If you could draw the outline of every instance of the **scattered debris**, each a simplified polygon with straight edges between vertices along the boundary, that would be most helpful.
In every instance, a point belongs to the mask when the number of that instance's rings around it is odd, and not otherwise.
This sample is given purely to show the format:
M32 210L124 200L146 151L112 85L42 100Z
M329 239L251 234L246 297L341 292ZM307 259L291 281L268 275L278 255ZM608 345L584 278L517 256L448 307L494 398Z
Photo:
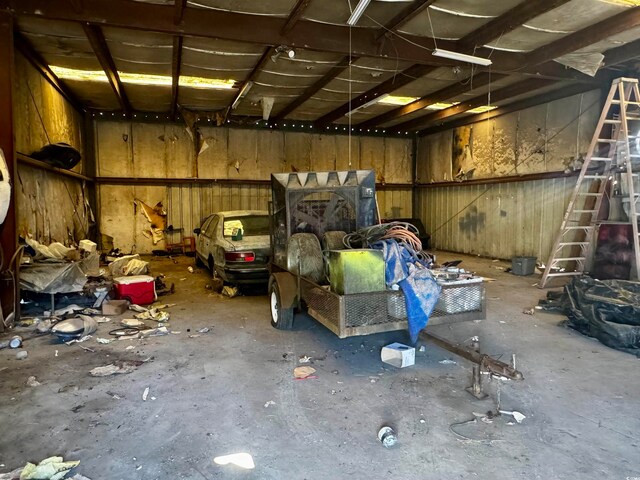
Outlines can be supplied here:
M86 335L80 338L76 339L75 339L65 342L68 345L72 345L75 343L81 343L86 341L92 338L92 336L90 335Z
M132 304L128 306L128 309L140 313L147 312L148 310L147 308L136 304Z
M135 346L134 345L130 345L126 347L125 350L131 350L135 349Z
M36 326L35 331L42 334L49 333L51 330L53 325L51 320L49 319L42 320L36 319L36 323L35 324Z
M457 362L453 360L449 359L444 359L438 362L441 364L448 365L453 365L457 364Z
M98 326L97 322L90 316L80 314L76 317L58 322L51 330L60 340L68 344L74 343L73 341L89 336L97 330Z
M63 386L58 389L58 393L75 392L79 391L78 390L78 388L76 385L72 384L68 384Z
M531 309L527 309L523 310L523 314L532 315L534 315L535 311L535 308L529 308Z
M207 333L211 330L210 329L209 327L204 327L202 328L198 330L196 330L200 333Z
M303 364L310 363L312 359L311 357L305 355L300 357L299 358L299 363Z
M339 371L337 370L333 370L332 373L336 375L340 374L339 373Z
M520 412L516 411L509 411L499 410L499 413L512 416L517 423L520 424L526 417L525 415Z
M111 316L124 314L123 313L128 309L129 303L127 300L111 300L103 302L102 307L102 314Z
M11 338L9 342L9 347L13 349L16 349L21 347L23 342L23 340L21 336L16 335Z
M170 334L166 326L160 326L160 327L143 330L139 333L140 338L144 338L154 336L162 336Z
M267 408L272 405L276 405L275 401L271 400L270 400L268 401L264 404L265 409L266 408Z
M116 374L127 374L135 371L138 367L144 363L143 361L119 361L111 364L95 368L90 371L91 376L99 377L108 376Z
M108 339L99 337L96 339L97 343L102 344L107 344L111 343L114 339Z
M74 413L76 413L83 408L84 408L85 405L84 404L80 404L71 408L71 411Z
M19 360L23 360L27 358L28 356L28 352L25 350L21 350L16 353L16 359Z
M20 474L20 480L58 480L64 478L69 471L80 464L80 461L70 461L64 462L63 457L59 456L55 456L44 459L38 464L27 463Z
M188 266L187 271L188 269L189 273L194 273L194 268L192 266Z
M34 376L29 376L26 383L28 387L36 387L40 385L41 385L41 383L37 381L36 377Z
M148 387L146 387L142 395L142 399L143 401L147 401L148 396L150 391L150 388Z
M384 447L389 448L397 444L398 440L396 433L392 427L388 426L383 426L378 433L378 440L382 443Z
M297 379L314 378L318 378L312 374L316 372L315 368L308 366L299 366L301 367L296 367L293 372L294 374L294 378Z
M419 348L419 352L425 352L426 350L426 346L422 345Z
M125 327L144 327L145 323L140 320L136 319L124 319L119 323Z
M238 287L232 286L224 286L222 290L222 295L232 298L239 295L239 291Z
M160 323L169 321L170 317L169 313L163 310L158 307L154 307L141 313L136 314L135 318L142 320L143 319L149 319Z

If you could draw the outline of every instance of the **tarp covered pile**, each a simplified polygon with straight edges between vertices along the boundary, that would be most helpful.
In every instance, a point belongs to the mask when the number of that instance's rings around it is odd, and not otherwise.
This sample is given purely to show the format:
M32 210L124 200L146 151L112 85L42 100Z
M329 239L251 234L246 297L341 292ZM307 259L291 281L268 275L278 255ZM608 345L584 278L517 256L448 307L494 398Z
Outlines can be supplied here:
M571 283L566 285L563 292L549 292L546 300L541 300L540 305L546 310L553 310L563 312L568 318L567 325L586 335L596 338L609 347L631 353L640 357L640 283L623 280L607 280L601 281L586 276L573 279Z

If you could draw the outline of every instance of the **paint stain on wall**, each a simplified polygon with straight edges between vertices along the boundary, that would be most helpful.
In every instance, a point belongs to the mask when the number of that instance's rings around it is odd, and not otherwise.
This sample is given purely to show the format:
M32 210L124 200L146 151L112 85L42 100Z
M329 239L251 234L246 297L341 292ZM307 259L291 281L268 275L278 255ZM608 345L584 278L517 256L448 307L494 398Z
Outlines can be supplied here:
M459 219L459 229L469 238L477 236L478 232L485 228L486 214L483 212L478 212L477 206L471 206L463 217Z

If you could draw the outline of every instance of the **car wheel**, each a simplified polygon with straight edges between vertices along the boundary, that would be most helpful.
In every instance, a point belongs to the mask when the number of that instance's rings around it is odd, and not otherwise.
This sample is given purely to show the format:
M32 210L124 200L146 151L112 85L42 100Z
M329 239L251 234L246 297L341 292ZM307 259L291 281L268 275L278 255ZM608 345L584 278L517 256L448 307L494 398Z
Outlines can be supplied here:
M283 308L282 305L280 292L277 281L273 281L269 290L269 294L271 317L271 324L274 328L282 330L291 330L293 327L294 312L293 308Z
M216 276L215 272L215 268L214 261L212 257L209 257L208 260L208 267L212 277L214 277Z
M195 263L197 267L204 267L205 265L197 254L195 256Z

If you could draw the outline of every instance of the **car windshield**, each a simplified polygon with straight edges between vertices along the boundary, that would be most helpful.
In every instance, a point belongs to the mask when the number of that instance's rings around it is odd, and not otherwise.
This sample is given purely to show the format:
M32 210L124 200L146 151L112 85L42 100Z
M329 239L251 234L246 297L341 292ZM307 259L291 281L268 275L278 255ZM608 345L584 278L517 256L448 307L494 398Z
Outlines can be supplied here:
M248 236L269 235L269 217L266 215L252 215L248 216L234 217L225 218L224 223L224 237L232 237L237 234L238 230L241 229L243 236Z

